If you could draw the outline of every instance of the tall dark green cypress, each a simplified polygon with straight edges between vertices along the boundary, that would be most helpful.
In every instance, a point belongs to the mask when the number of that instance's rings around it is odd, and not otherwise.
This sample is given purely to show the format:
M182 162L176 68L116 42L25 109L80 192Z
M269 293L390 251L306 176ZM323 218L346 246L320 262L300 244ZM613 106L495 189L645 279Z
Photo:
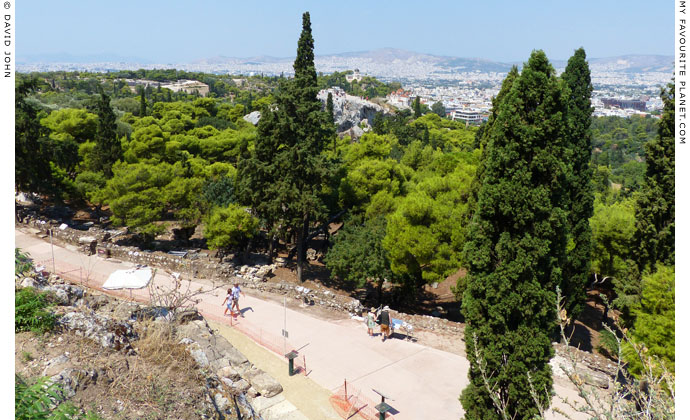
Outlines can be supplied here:
M333 97L331 92L329 92L327 97L326 106L326 111L330 117L330 122L334 124L334 108ZM337 137L333 136L333 152L336 153L337 151Z
M94 157L94 165L96 170L101 171L109 178L112 176L112 167L115 162L122 157L122 147L116 133L116 117L110 105L110 99L105 93L101 93L101 97L97 104L98 125L95 138Z
M486 152L486 146L498 113L499 108L504 98L510 90L515 80L519 75L517 67L513 66L507 75L502 84L500 91L492 100L492 109L487 122L481 126L480 130L476 134L474 143L476 148L480 148L482 152L475 176L470 187L470 194L468 200L468 210L466 213L466 217L463 221L464 224L468 224L477 210L479 190L482 184L482 175L484 171ZM459 277L456 292L456 294L461 294L464 290L465 279Z
M329 164L321 152L334 134L333 123L317 98L318 91L313 49L314 43L311 32L310 16L307 11L303 16L303 28L298 44L297 56L294 63L295 79L281 81L276 95L275 110L266 110L259 123L255 149L247 160L238 164L239 176L244 178L238 185L241 197L248 198L266 213L262 216L280 225L296 237L297 259L297 276L301 281L306 252L306 242L311 222L325 218L326 212L322 188L328 181L332 173Z
M19 191L45 193L54 193L53 185L54 181L51 170L50 162L51 154L51 143L48 136L49 130L40 124L40 111L37 107L26 101L29 94L37 89L38 83L36 78L19 82L15 90L15 186Z
M418 95L413 102L414 118L418 118L422 116L421 105L420 98Z
M675 111L675 83L670 83L660 91L664 106L657 137L645 144L646 171L644 184L637 199L636 208L636 227L637 259L640 270L646 269L654 271L657 263L671 266L675 265Z
M140 89L140 117L145 117L146 115L147 103L145 97L145 90L142 86Z
M461 396L466 419L501 419L482 377L480 363L486 367L486 376L496 396L506 403L507 412L519 419L530 419L539 413L530 393L529 374L543 406L548 406L543 390L552 390L552 379L549 361L553 354L550 337L555 325L555 288L560 285L566 257L567 200L564 132L566 105L561 86L543 51L535 51L501 103L488 139L482 183L478 196L478 208L473 219L465 252L468 260L469 274L462 305L466 321L466 353L470 363L470 383Z
M591 254L592 246L589 220L593 214L593 203L594 199L592 179L593 171L590 166L592 133L590 128L593 109L591 105L592 84L590 71L584 49L580 47L569 60L562 77L568 89L568 103L566 139L571 167L570 179L568 183L570 195L569 236L572 241L568 256L568 260L561 287L565 301L565 308L572 317L577 316L582 309L585 299L585 288L591 269Z

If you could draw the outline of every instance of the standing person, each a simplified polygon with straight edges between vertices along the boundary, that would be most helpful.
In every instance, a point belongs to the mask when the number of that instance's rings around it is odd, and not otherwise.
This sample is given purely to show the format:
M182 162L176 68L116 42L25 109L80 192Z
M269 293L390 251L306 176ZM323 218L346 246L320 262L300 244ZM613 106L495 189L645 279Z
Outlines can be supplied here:
M366 321L368 330L368 334L373 337L373 330L375 326L375 321L376 317L375 313L376 311L374 307L372 307L369 312L368 312Z
M230 310L232 315L233 296L231 287L227 290L227 294L221 306L226 306L224 313L224 315L227 315L228 310Z
M239 283L235 283L234 287L231 290L233 301L232 306L236 309L240 316L244 317L244 316L239 307L239 299L240 293L244 298L245 294L240 290Z
M391 320L389 312L389 307L385 306L381 312L379 316L380 322L380 328L382 336L382 341L386 341L386 338L390 338L390 326Z

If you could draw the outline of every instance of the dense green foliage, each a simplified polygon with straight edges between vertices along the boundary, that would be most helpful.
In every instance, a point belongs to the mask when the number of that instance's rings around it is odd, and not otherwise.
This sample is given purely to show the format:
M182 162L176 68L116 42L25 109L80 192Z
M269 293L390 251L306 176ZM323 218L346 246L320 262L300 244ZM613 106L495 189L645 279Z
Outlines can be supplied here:
M33 261L31 259L27 254L22 252L19 248L15 248L15 275L21 274L33 269L34 267Z
M324 259L326 266L330 269L332 278L339 278L360 287L364 286L367 281L372 281L379 286L379 290L385 279L392 279L392 275L387 250L381 245L386 232L386 220L384 216L380 215L370 220L363 220L359 216L346 221L345 226L333 239L332 247Z
M15 420L22 420L99 420L98 416L90 412L83 416L79 409L69 402L65 401L62 389L59 384L50 382L48 377L41 378L28 382L20 376L15 373Z
M591 135L590 124L593 110L591 103L592 83L584 49L579 48L569 60L562 77L567 88L567 118L566 143L569 150L571 169L568 181L570 208L568 223L569 236L571 243L568 250L568 259L561 286L565 299L565 309L573 316L577 316L582 309L585 298L585 287L590 274L591 232L589 221L593 213L593 195L592 170L590 166L591 152Z
M667 369L671 372L675 371L675 268L661 265L657 265L657 272L643 277L640 303L635 306L633 311L636 317L631 335L634 342L641 343L648 349L649 355L657 357L662 361ZM625 359L630 362L630 368L633 373L640 373L641 364L638 357L632 353L632 348L626 347L624 355Z
M675 85L670 83L666 89L662 89L661 94L664 104L664 108L657 137L645 144L646 164L646 170L644 183L637 201L636 211L637 249L638 254L636 259L641 270L647 268L653 269L657 263L671 266L675 265L675 110Z
M393 92L401 88L400 83L396 82L387 84L369 76L364 76L358 81L347 82L346 75L354 73L350 70L343 72L335 72L329 75L320 75L318 85L319 89L334 87L340 87L347 93L351 95L371 98L378 97L384 97Z
M253 217L243 208L234 204L232 204L227 207L217 207L212 210L205 227L204 234L210 249L220 249L224 251L228 251L234 248L245 250L250 240L257 234L258 230L259 221Z
M53 305L50 300L48 293L36 291L33 287L28 287L19 289L15 291L15 332L31 331L37 333L44 333L53 330L56 324L57 316L48 310Z
M469 239L466 244L469 275L463 301L463 309L467 322L466 333L466 351L470 364L470 383L461 396L466 419L499 419L500 414L492 399L492 393L507 402L506 411L520 419L530 419L539 413L530 392L528 373L535 389L549 391L552 385L551 369L548 363L553 354L550 337L555 322L555 289L561 284L566 257L567 201L566 179L568 175L566 139L564 133L566 125L567 101L555 72L542 51L535 51L499 105L497 116L488 139L477 209L469 229ZM485 367L490 385L494 390L487 389L481 371ZM539 393L540 405L547 406L546 395Z
M24 191L29 191L42 193L51 191L53 180L50 161L51 148L48 136L49 131L40 124L41 113L39 108L27 101L28 95L37 88L37 82L33 80L19 82L16 88L15 100L15 184L17 189Z

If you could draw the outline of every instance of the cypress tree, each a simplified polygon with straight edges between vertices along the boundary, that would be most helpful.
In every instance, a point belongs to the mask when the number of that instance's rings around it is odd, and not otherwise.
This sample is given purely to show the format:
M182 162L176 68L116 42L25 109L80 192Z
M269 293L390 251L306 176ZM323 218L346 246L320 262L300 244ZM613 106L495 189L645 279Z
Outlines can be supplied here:
M420 97L418 95L413 102L414 118L418 118L422 116L421 107Z
M322 104L317 98L318 89L313 50L314 43L311 32L310 16L307 11L303 16L303 28L298 44L297 57L294 63L295 79L281 81L276 95L275 110L265 110L259 123L255 149L247 161L239 165L239 178L243 178L238 187L243 198L248 198L259 210L264 212L263 217L275 223L280 223L284 230L288 231L296 236L297 260L297 278L302 281L302 271L306 253L306 242L310 223L325 216L326 212L322 191L332 172L322 153L327 141L334 135L333 124L326 112L322 111Z
M147 105L145 97L145 89L142 87L140 90L140 117L145 117L146 115L146 111Z
M594 199L592 179L593 172L590 166L592 133L590 128L593 109L591 103L592 86L590 71L583 48L579 48L569 60L562 77L569 91L568 102L566 140L572 169L568 183L570 195L569 235L572 240L565 273L561 287L565 301L565 308L572 317L577 316L581 310L585 300L585 287L591 268L592 236L589 220L593 214L593 203Z
M475 136L475 148L480 148L482 152L474 179L473 179L470 190L470 196L468 200L468 207L469 211L467 213L470 219L476 211L479 190L482 184L481 176L484 170L484 162L486 154L486 146L496 119L499 108L505 96L511 89L514 82L519 76L517 67L513 66L507 75L502 84L500 91L492 100L492 109L487 122L480 127Z
M334 106L332 94L333 93L329 92L327 98L326 106L326 110L330 117L330 122L334 124ZM333 152L336 153L337 151L337 147L336 138L334 135L333 140Z
M563 135L566 106L559 82L543 51L535 51L500 103L495 121L489 133L477 211L474 215L466 248L469 270L462 306L466 321L466 353L470 363L470 383L461 396L466 419L500 419L499 409L494 405L492 395L505 403L505 410L517 419L530 419L539 413L530 393L528 374L543 406L548 407L547 396L542 392L552 390L552 379L549 361L553 354L550 335L555 325L555 288L560 284L565 260L567 213L564 205L567 201L565 151ZM492 388L491 392L485 387L481 368L485 368L486 377Z
M39 109L26 100L29 94L37 89L38 83L36 79L30 79L18 83L15 92L15 187L20 191L43 193L54 193L53 186L54 180L52 175L50 163L51 153L51 143L48 136L49 130L40 123L41 114Z
M101 92L101 97L97 104L98 125L95 138L94 157L94 169L102 171L108 178L112 176L112 166L122 155L122 148L116 133L116 117L110 105L110 98L105 94Z
M636 204L636 242L638 250L638 265L640 270L649 269L653 272L657 263L671 266L675 265L675 107L675 83L670 83L660 91L664 106L657 137L645 144L646 173L645 180Z

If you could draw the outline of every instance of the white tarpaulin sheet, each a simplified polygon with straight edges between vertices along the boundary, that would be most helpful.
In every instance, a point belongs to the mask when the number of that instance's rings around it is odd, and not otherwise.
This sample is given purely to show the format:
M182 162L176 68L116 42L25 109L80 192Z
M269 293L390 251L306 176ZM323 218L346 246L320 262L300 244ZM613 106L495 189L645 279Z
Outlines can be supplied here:
M137 269L122 270L118 270L112 273L102 287L105 289L138 289L146 287L152 278L152 270L149 268L141 268Z

